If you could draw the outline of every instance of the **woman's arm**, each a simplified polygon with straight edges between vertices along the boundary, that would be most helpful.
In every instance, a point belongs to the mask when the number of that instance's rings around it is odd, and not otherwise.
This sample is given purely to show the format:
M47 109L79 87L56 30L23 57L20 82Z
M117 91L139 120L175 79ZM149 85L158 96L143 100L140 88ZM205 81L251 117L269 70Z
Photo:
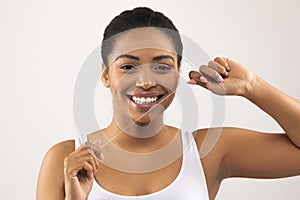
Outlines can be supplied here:
M300 102L281 92L250 72L245 68L239 64L231 60L224 58L216 58L214 62L210 62L207 66L201 66L200 72L190 72L191 81L188 83L201 85L215 93L222 95L237 95L245 97L269 114L279 123L287 134L269 134L237 128L224 128L220 130L221 135L217 143L212 151L217 152L222 160L222 168L220 172L224 173L218 176L223 178L230 177L272 178L300 175ZM198 130L197 134L201 135L205 134L205 130ZM196 140L203 137L196 136ZM201 141L196 142L201 144Z
M251 87L242 95L255 104L275 119L283 129L291 141L300 149L300 102L297 100L285 94L277 89L273 87L257 76L255 76L254 80Z
M55 145L49 149L44 158L42 164L39 174L36 193L36 200L54 200L52 199L60 200L65 200L64 171L64 161L65 157L69 155L70 153L74 151L74 141L69 140Z
M91 189L95 174L97 173L98 166L98 162L90 152L88 149L92 144L86 143L74 151L75 146L73 140L69 140L55 145L48 151L43 161L39 176L37 187L37 200L54 200L80 200L87 199Z

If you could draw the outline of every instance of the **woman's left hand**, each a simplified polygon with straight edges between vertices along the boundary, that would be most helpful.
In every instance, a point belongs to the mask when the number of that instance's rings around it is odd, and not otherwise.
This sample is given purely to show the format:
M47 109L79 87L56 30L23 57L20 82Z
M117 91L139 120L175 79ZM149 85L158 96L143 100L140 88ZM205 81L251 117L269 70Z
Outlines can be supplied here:
M256 76L240 64L227 58L218 57L208 63L208 65L204 65L200 66L199 71L191 71L189 74L190 80L187 82L190 84L197 84L212 91L213 93L221 95L234 95L245 96L247 92L249 92L253 87L255 83Z

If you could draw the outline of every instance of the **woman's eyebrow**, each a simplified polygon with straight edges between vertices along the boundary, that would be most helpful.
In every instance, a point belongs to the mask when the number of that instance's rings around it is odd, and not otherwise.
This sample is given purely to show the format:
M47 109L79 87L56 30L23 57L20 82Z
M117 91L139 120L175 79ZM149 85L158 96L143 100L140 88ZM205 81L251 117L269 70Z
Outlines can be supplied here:
M164 59L170 59L174 62L175 62L173 57L168 55L159 55L161 56L157 56L153 57L152 61L158 61ZM115 60L116 61L121 58L127 58L139 61L140 60L139 57L127 54L121 54L123 55L119 55Z
M154 61L158 61L164 59L170 59L174 62L175 62L173 57L168 55L159 55L161 56L157 56L152 59Z
M119 56L114 60L116 61L121 58L127 58L139 61L140 60L139 57L138 57L131 55L127 54L123 54Z

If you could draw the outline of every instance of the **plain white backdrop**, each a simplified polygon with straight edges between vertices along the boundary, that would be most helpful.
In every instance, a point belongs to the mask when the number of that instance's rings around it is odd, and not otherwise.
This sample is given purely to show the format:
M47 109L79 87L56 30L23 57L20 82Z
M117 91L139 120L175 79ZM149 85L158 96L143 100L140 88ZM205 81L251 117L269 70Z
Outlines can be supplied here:
M0 142L1 153L0 176L0 199L18 200L23 199L35 199L35 194L38 172L44 155L51 146L58 142L75 137L76 132L73 120L72 101L74 85L81 66L90 53L100 44L104 29L111 19L124 10L133 8L137 6L147 6L162 12L173 20L180 32L197 42L208 52L211 57L220 56L227 56L241 63L276 87L299 100L300 70L299 60L300 44L300 2L296 0L288 0L284 1L276 0L251 0L246 1L232 0L225 1L221 0L202 1L148 0L97 1L93 0L86 1L70 0L61 1L55 0L48 1L42 0L0 0L0 89L1 93L0 104L1 135ZM290 178L270 180L230 179L223 182L217 200L251 200L255 199L262 200L266 199L279 200L286 199L293 200L300 199L300 176ZM280 128L275 121L246 100L238 97L231 97L226 99L226 117L224 125L241 127L270 132L281 132ZM204 120L200 127L208 127L210 124ZM201 113L204 118L212 114Z

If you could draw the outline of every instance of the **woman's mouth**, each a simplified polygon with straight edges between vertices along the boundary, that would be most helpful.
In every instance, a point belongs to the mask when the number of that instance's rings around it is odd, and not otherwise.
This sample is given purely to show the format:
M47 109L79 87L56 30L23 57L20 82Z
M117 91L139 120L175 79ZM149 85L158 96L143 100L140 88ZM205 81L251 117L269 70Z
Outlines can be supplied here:
M131 100L138 104L148 104L154 102L156 102L158 100L158 96L152 97L141 97L133 96L132 95Z
M139 109L146 110L150 109L151 107L159 102L161 102L160 101L164 95L149 96L147 95L140 96L134 95L127 95L129 98L131 103L134 107Z

